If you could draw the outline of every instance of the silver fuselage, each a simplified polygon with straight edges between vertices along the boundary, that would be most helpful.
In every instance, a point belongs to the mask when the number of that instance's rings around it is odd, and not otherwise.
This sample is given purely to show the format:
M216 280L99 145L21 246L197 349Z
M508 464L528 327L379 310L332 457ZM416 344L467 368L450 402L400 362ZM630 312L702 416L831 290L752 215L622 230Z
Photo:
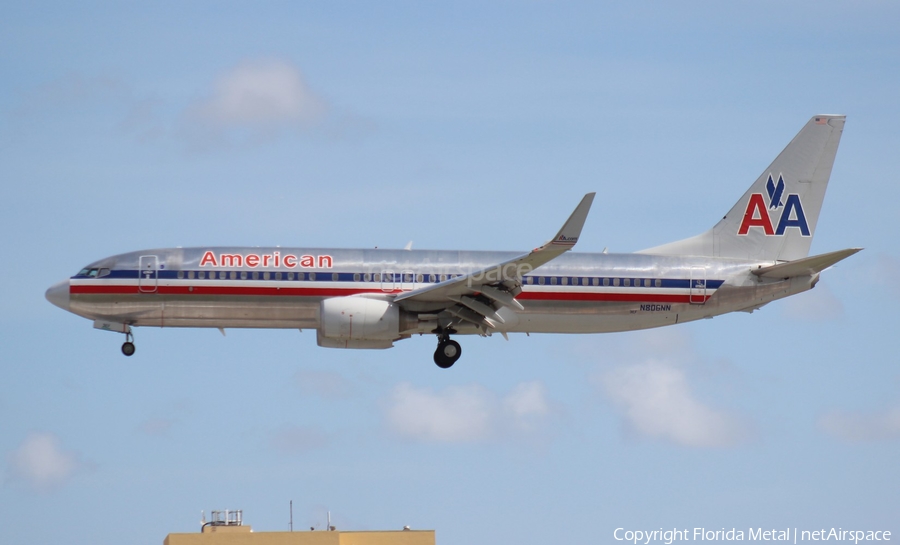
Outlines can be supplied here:
M520 255L513 252L357 249L210 247L148 250L117 255L92 263L81 273L54 287L60 305L65 294L68 311L89 319L139 326L237 328L319 328L319 310L322 299L359 294L372 294L388 297L500 263ZM569 252L525 275L517 299L525 310L499 309L505 321L498 329L503 332L554 333L598 333L659 327L740 310L751 311L771 301L810 289L819 275L780 280L762 279L750 273L753 268L774 263L703 257L680 257L637 254L598 254ZM405 336L430 331L418 330L413 319L403 332ZM429 313L427 302L407 309L413 313ZM475 327L458 333L484 333Z

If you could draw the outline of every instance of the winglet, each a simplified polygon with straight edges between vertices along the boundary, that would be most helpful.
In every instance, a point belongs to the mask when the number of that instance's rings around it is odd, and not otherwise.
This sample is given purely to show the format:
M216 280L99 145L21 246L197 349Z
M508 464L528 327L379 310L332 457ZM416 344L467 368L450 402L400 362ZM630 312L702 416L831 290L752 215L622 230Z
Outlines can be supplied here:
M450 296L464 296L479 291L489 298L505 306L523 310L522 305L515 300L515 296L504 289L492 288L491 286L503 281L521 282L521 277L531 271L569 251L577 242L596 193L587 193L554 238L528 253L498 264L435 284L399 294L394 298L395 303L410 299L418 299L422 301L457 301ZM471 306L450 311L462 314L478 314Z
M548 242L548 245L559 246L566 246L570 247L574 246L577 242L596 194L592 192L586 194L560 230L552 240Z

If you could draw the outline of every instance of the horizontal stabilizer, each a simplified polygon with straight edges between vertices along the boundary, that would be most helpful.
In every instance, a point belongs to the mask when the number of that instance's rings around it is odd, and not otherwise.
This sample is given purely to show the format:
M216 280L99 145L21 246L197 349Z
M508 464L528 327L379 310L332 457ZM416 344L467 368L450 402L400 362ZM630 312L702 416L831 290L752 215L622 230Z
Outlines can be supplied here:
M788 278L800 276L810 276L819 273L846 258L862 250L862 248L852 248L804 258L780 264L765 267L761 267L752 271L752 273L760 277L767 278Z

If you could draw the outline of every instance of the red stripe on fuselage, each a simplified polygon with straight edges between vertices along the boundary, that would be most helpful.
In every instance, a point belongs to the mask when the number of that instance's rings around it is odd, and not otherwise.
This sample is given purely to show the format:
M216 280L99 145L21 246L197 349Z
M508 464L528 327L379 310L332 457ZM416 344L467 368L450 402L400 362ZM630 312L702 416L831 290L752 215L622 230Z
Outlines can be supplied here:
M128 285L96 286L74 285L70 287L70 294L131 294L152 295L156 294L173 295L225 295L248 296L307 296L312 297L353 295L363 293L393 293L375 290L344 288L310 288L288 287L244 287L222 286L158 286L154 292L142 291L138 286Z
M71 285L70 294L136 294L150 296L155 294L170 295L256 296L334 297L368 293L373 294L392 294L401 293L400 289L389 292L377 289L335 288L277 287L197 286L158 286L155 292L140 291L137 285ZM548 292L523 292L515 298L524 301L584 301L607 302L663 303L685 303L707 301L710 296L672 294L587 292Z
M519 300L541 300L564 301L589 301L622 302L663 303L689 303L691 298L689 295L667 294L650 294L616 293L576 292L523 292L515 298ZM694 295L695 303L702 297L704 302L709 296Z

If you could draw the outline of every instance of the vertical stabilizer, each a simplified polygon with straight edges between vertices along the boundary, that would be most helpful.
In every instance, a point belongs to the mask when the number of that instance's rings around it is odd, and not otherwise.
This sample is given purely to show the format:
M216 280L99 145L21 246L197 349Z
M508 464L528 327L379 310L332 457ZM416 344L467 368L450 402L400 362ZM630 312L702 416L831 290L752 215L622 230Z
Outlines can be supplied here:
M764 261L790 261L808 256L845 120L844 115L817 115L811 119L717 225L710 230L694 237L644 250L638 253L664 255L687 255L741 258Z

